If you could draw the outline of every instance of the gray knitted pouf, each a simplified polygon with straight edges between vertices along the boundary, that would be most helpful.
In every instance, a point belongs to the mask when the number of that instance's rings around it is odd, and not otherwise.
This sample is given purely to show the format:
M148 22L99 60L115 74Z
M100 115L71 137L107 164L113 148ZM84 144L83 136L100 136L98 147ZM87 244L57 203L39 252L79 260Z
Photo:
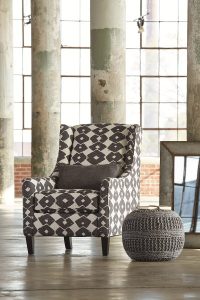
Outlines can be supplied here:
M158 207L155 209L144 209L140 208L133 211L125 218L122 229L122 235L123 245L126 252L131 259L138 261L166 261L174 259L178 257L182 250L184 245L185 238L182 220L176 212L169 210L162 210Z

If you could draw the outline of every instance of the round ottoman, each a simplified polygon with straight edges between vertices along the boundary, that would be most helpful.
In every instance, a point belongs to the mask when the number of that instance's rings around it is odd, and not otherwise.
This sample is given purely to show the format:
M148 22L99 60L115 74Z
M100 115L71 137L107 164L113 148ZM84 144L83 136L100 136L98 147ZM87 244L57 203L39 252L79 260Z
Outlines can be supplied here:
M166 261L174 259L178 257L182 250L184 245L185 238L182 220L176 212L169 210L163 210L158 207L155 209L140 208L133 211L125 218L122 229L122 239L124 248L129 257L134 260L139 261Z

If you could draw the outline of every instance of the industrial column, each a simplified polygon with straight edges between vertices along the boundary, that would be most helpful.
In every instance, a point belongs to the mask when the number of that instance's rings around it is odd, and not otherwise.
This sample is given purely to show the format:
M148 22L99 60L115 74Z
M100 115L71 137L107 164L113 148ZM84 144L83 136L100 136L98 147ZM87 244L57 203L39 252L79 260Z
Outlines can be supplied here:
M14 162L13 139L13 65L12 42L12 0L0 0L0 202L12 202L14 199Z
M91 81L91 106L92 122L95 123L102 122L109 123L124 123L126 115L125 110L125 40L125 0L91 0Z
M55 165L58 149L60 118L60 50L61 46L60 35L60 0L32 0L31 5L32 17L31 15L32 33L32 176L45 176L50 175Z

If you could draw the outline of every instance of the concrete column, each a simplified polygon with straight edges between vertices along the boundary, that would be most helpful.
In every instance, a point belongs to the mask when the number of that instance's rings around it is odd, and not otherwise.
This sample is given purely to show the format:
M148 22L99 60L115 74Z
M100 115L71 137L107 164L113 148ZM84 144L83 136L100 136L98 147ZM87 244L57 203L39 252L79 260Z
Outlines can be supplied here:
M32 28L32 176L45 176L50 175L55 165L58 151L58 147L60 120L60 50L61 46L60 35L60 0L31 0L32 20L31 19Z
M92 122L112 122L125 123L125 118L125 57L125 0L91 0L91 79L91 104Z
M6 203L14 201L14 163L13 140L13 67L12 63L13 58L12 49L12 0L0 0L0 203L5 201Z
M200 141L200 29L199 31L200 25L200 0L188 0L188 43L187 48L188 46L187 65L187 137L188 141Z

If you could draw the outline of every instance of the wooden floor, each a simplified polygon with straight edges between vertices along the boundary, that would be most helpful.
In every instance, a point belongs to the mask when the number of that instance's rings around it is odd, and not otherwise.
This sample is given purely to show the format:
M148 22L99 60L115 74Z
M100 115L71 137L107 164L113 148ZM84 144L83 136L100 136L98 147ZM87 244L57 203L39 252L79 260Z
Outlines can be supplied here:
M91 300L89 299L100 300L110 299L121 300L157 300L200 299L200 250L184 250L181 255L176 261L156 263L140 263L132 262L126 254L123 249L120 237L112 238L109 257L101 257L101 249L100 240L95 238L73 238L73 251L64 253L64 243L62 238L36 238L36 251L35 256L28 257L26 249L25 240L22 233L22 214L21 203L18 201L14 208L10 209L4 206L0 205L0 299L35 299L39 300L52 299L66 300L70 299Z

